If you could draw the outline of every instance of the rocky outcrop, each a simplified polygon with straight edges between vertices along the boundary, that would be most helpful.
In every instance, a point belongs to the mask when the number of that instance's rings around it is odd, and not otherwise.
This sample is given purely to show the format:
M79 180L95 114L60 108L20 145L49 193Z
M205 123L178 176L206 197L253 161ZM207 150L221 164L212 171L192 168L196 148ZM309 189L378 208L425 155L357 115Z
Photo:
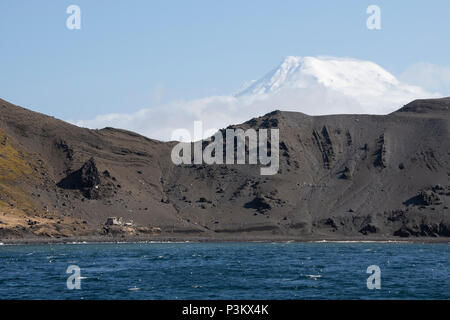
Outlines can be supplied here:
M319 149L322 156L323 164L324 168L329 169L331 166L335 156L333 148L333 145L331 140L330 135L326 126L323 126L323 127L320 133L318 131L314 130L313 131L313 137Z
M270 210L272 207L270 204L270 200L269 200L263 196L259 195L249 202L245 204L245 208L255 209L257 212L261 213L265 213L265 212Z
M66 189L79 190L86 198L91 199L97 200L107 195L102 185L101 177L94 158L91 158L83 164L81 168L71 173L67 177L63 178L58 184L58 187ZM105 170L105 177L109 177L109 172Z
M387 166L386 153L385 136L383 135L385 134L381 135L377 141L377 148L374 154L375 157L374 164L375 167L385 168Z

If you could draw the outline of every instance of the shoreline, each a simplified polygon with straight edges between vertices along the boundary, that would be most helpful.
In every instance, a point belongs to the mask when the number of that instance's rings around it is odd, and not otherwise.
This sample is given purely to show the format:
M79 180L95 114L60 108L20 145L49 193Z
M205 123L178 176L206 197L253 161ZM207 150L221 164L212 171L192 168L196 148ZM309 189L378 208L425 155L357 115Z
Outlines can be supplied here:
M450 237L428 238L430 237L404 238L396 238L392 237L380 238L344 237L335 238L323 236L311 237L271 237L263 236L257 237L253 236L241 237L187 237L165 236L141 237L118 238L96 237L91 236L87 237L65 238L50 238L46 239L40 238L28 238L6 239L0 239L0 246L5 245L40 245L63 244L111 244L134 243L207 243L230 242L255 243L398 243L424 244L443 243L450 244Z

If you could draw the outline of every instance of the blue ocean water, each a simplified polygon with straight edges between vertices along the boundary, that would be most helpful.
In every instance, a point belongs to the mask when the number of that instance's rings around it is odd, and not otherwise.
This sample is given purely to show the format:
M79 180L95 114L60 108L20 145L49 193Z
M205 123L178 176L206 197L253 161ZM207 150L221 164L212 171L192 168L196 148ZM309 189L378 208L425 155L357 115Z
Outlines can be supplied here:
M5 245L0 247L0 299L450 299L450 244L364 243L123 243L113 244ZM376 265L380 268L381 289L369 290L367 286L367 266ZM71 264L80 267L80 289L69 290L66 283L69 276L66 271Z

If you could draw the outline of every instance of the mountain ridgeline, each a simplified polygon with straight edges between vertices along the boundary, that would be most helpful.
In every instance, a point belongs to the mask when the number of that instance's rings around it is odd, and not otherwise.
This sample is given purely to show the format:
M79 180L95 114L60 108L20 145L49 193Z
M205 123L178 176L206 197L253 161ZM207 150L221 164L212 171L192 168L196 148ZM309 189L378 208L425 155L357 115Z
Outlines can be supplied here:
M329 240L364 239L376 240L427 237L450 237L450 173L449 156L450 98L427 100L417 100L388 115L355 115L309 116L301 113L276 111L229 128L278 128L280 136L280 167L277 175L261 176L259 165L174 165L171 160L171 151L176 142L159 142L125 130L109 128L94 130L78 127L0 100L0 239L205 239L256 240L260 239Z

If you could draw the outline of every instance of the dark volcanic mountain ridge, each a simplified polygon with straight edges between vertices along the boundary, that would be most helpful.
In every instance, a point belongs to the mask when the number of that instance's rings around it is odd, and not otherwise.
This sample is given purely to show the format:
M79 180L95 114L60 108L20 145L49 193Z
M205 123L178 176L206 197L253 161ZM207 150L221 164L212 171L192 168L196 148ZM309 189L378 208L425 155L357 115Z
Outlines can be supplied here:
M165 237L248 240L253 239L382 239L402 237L450 237L450 199L449 132L450 98L414 101L390 115L347 115L309 116L301 113L277 111L229 128L278 128L280 132L280 171L274 176L260 176L259 165L173 165L169 156L175 142L158 142L128 131L110 128L95 130L80 128L56 119L30 111L0 100L0 239L35 238L78 238L82 237L121 238L152 238ZM120 217L123 222L117 225L104 225L108 217Z

